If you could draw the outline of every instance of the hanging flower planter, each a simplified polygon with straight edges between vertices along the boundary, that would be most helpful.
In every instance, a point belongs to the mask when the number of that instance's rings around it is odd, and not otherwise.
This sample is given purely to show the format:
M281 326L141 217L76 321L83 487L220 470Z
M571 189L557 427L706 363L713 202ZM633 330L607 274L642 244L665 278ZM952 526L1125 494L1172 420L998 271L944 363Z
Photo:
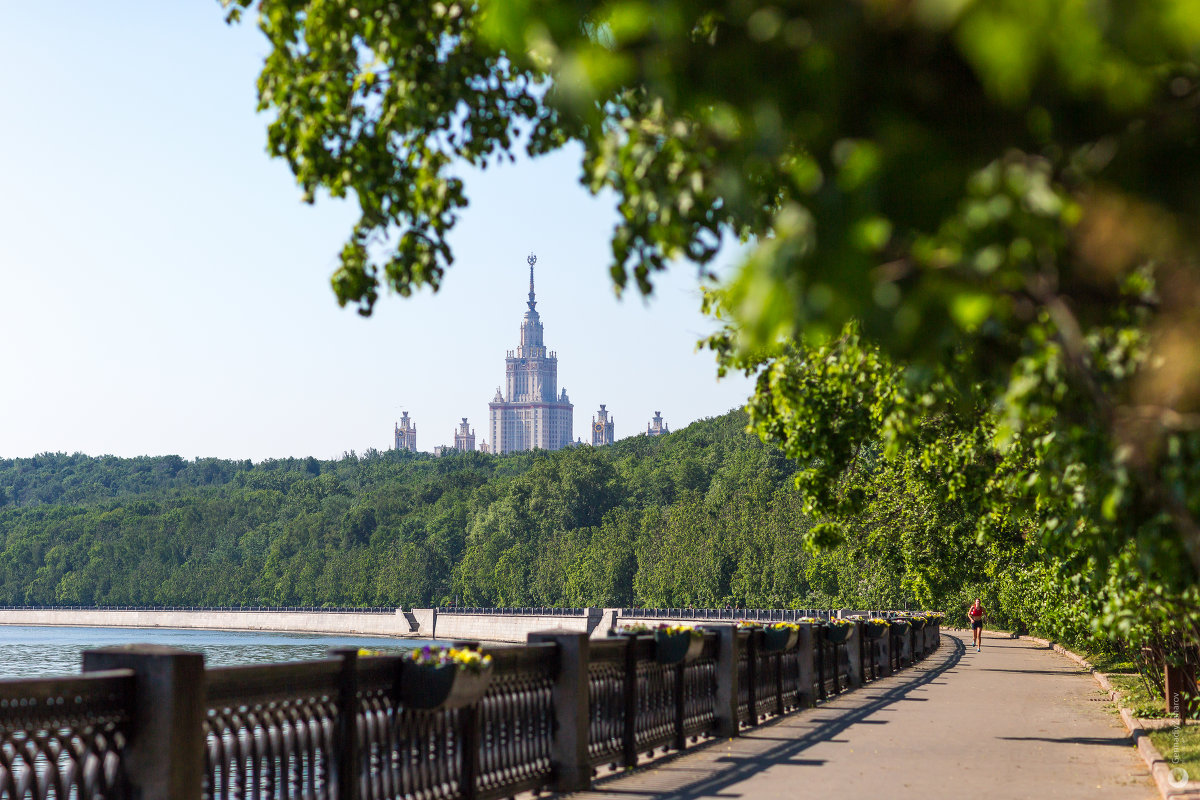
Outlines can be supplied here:
M404 707L426 710L460 708L478 702L487 690L491 676L491 657L474 650L428 646L413 652L409 659L404 662L400 677L399 698Z
M908 618L908 621L911 627L914 631L920 631L925 627L926 619L922 616L916 615Z
M654 634L657 629L649 625L642 623L635 623L611 630L609 636L614 636L635 637L641 635L649 635Z
M890 627L888 620L881 618L871 618L864 623L864 632L868 638L874 640L879 639L886 635Z
M893 618L889 620L891 633L898 636L906 634L909 629L909 622L907 619L899 618Z
M828 621L826 631L826 640L833 644L844 644L849 638L855 627L855 623L849 620L832 619Z
M691 626L662 626L654 631L656 646L656 663L667 665L691 662L698 658L703 648L703 632Z
M772 625L764 629L763 636L763 647L766 652L781 652L795 647L799 637L799 628L798 624L785 622Z

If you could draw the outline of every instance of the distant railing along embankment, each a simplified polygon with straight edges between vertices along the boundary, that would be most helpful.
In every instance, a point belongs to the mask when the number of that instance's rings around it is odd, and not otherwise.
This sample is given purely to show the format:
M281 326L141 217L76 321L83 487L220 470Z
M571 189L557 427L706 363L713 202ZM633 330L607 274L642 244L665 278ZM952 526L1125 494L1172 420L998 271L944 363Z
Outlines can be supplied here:
M113 605L104 606L66 605L45 606L33 605L0 605L0 610L114 611L168 612L181 611L222 612L280 612L303 613L368 613L395 614L398 607L342 607L320 606L135 606Z
M684 749L698 738L731 737L774 716L813 705L920 660L941 642L936 622L919 631L907 625L877 630L858 620L840 627L804 624L783 651L770 652L766 630L714 623L681 661L665 663L654 635L589 638L587 633L537 632L523 645L491 648L491 678L481 699L462 708L423 710L407 707L401 699L421 676L403 655L361 655L357 648L331 651L331 658L303 662L205 669L203 655L161 646L133 645L86 651L82 677L0 681L0 796L92 800L191 797L252 800L376 800L418 797L443 800L504 798L529 790L575 791L588 788L597 766L632 767L661 752Z
M773 621L795 621L807 618L826 619L857 615L872 617L894 613L898 610L796 609L753 609L728 607L722 608L636 608L628 607L611 609L555 607L490 607L440 606L435 608L438 614L488 615L499 616L584 616L605 611L615 611L618 618L649 619L675 619L729 621L743 620L768 622Z
M838 616L838 611L826 609L745 609L728 607L707 609L695 608L619 608L619 617L624 618L659 619L675 619L729 621L745 620L766 622L779 621L793 622L803 618L827 619Z
M589 608L547 607L479 607L457 606L441 606L435 608L439 614L467 614L471 615L520 616L587 616Z

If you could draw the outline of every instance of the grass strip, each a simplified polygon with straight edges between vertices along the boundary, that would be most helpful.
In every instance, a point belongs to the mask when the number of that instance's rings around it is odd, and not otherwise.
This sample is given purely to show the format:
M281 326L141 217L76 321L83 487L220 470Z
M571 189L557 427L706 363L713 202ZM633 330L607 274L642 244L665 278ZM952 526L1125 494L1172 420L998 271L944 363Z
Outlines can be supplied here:
M1168 729L1148 731L1149 737L1172 771L1179 768L1186 770L1187 788L1200 788L1200 726L1176 726Z

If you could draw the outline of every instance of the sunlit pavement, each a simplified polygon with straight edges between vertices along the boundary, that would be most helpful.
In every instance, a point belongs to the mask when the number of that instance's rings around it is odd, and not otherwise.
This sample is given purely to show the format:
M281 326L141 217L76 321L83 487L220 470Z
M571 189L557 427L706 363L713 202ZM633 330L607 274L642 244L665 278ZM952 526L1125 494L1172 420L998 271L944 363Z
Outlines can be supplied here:
M737 739L719 742L629 775L606 779L578 797L635 800L642 798L890 798L1158 798L1157 791L1120 722L1089 675L1068 659L1030 642L986 635L980 654L970 645L970 632L944 632L940 649L915 667L839 697L821 706L748 731Z

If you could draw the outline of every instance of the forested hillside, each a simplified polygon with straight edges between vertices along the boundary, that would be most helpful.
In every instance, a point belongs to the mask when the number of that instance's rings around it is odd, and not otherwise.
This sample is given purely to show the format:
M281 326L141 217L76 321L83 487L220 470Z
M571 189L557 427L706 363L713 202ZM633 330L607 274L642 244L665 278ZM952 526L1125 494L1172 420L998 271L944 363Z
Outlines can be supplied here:
M584 447L499 457L477 453L431 456L390 451L323 462L307 459L262 462L50 455L0 462L0 484L7 503L0 511L0 604L308 604L421 605L450 599L479 604L614 605L824 605L868 593L880 602L901 600L898 581L860 580L855 560L843 552L815 557L802 550L802 534L809 526L790 487L795 465L745 432L747 419L738 411L659 437L636 436L605 448Z

